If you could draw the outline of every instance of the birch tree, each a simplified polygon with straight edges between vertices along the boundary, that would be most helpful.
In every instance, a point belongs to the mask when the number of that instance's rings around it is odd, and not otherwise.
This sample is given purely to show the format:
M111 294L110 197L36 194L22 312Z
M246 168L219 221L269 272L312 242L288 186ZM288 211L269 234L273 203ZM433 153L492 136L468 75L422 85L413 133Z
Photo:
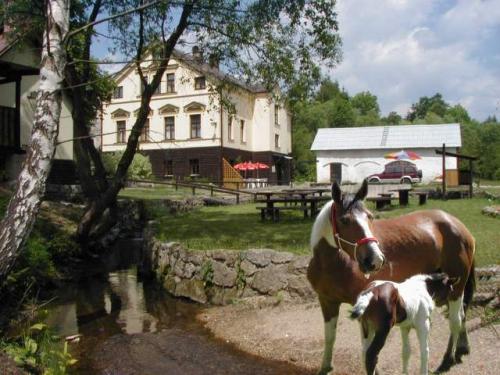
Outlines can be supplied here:
M37 216L45 189L45 184L50 171L52 161L55 151L62 101L62 87L66 59L63 43L69 28L69 0L47 0L46 5L46 27L44 31L42 53L40 66L39 87L36 99L36 106L31 139L23 166L17 180L15 191L8 205L5 216L0 224L0 278L4 278L12 267L30 233Z

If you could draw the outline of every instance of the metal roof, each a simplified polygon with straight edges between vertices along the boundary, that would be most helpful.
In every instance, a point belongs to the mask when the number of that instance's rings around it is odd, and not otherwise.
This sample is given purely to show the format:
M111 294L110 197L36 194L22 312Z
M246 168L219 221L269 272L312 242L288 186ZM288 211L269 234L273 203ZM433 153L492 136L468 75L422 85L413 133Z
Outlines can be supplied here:
M451 124L375 126L361 127L337 128L322 128L318 130L310 150L316 151L325 150L346 150L369 149L391 149L420 148L441 147L444 142L447 147L461 147L461 141L460 124L455 123Z

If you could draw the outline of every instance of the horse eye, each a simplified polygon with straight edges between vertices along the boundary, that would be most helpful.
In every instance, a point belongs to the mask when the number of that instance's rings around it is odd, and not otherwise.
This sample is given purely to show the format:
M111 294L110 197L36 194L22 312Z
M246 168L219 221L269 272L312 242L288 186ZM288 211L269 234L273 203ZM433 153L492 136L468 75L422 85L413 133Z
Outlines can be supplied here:
M341 223L346 225L349 224L349 218L344 216L340 218Z

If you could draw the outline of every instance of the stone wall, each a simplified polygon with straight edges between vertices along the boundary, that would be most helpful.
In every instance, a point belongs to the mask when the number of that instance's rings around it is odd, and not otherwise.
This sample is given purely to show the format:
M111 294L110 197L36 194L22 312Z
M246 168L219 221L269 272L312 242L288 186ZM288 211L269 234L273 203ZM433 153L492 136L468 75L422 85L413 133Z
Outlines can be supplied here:
M144 242L142 266L142 272L156 278L169 292L176 296L183 297L202 303L210 303L220 305L231 303L241 298L252 297L262 295L276 297L281 300L291 300L295 299L308 300L314 299L315 295L306 277L306 270L310 259L309 255L299 256L285 252L279 252L268 249L252 249L245 251L216 250L212 251L190 251L183 248L181 244L173 242L162 243L155 238L151 223L147 224L144 233Z

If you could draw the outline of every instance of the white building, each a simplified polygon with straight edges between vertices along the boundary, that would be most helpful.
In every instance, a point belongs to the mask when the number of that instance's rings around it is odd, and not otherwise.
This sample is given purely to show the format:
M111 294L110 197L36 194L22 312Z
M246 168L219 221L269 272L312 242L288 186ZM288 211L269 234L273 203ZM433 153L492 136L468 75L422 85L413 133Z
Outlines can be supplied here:
M373 174L383 172L385 165L393 160L384 159L385 154L403 150L416 152L422 159L410 161L416 165L417 169L422 170L422 182L429 182L442 175L442 156L435 153L435 149L442 149L442 145L446 143L446 151L457 152L461 144L460 124L438 124L436 125L416 125L382 126L339 128L323 128L318 130L311 148L316 154L317 182L330 182L335 177L343 182L360 182L365 178ZM446 169L457 169L457 158L446 157Z
M0 30L0 180L14 180L20 171L31 137L31 132L34 118L35 100L39 84L39 68L41 52L41 48L30 45L23 45L16 41L12 41L7 38L8 26ZM59 183L74 183L75 177L75 167L73 159L73 142L69 141L57 146L48 182ZM72 121L69 101L63 95L63 101L59 127L58 141L67 141L73 139L73 121Z
M290 157L291 149L291 118L286 109L274 101L271 94L262 87L249 85L226 75L215 66L205 63L201 52L193 49L193 55L174 51L157 92L151 99L149 118L140 141L139 150L150 158L155 176L174 178L199 177L220 183L226 159L230 164L241 161L253 161L267 164L270 168L259 172L261 177L267 177L270 183L289 183L291 171ZM141 81L135 65L131 63L115 76L117 87L113 99L104 106L101 146L103 152L119 151L124 149L140 105ZM230 113L221 104L221 97L212 90L222 80L230 84L230 89L223 92L234 106L234 113ZM141 65L145 74L151 79L155 72L155 66L149 55Z

